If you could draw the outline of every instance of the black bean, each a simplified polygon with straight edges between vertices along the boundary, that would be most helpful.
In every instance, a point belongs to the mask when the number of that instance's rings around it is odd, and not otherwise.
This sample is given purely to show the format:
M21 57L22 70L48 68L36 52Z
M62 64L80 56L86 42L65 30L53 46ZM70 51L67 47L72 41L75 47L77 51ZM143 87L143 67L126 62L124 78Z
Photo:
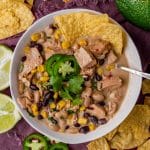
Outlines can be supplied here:
M84 126L80 128L79 131L80 133L84 133L85 134L89 132L89 127L88 126Z
M96 73L95 75L95 79L98 81L102 80L102 77Z
M30 87L31 90L36 91L34 90L39 90L39 89L35 84L31 84Z
M38 115L37 119L38 117L38 121L39 120L43 119L42 115Z
M38 110L40 110L43 105L41 100L40 102L37 103Z
M23 56L21 60L23 63L25 61L27 57L25 56Z
M74 126L76 127L80 127L80 124L79 123L75 123Z
M100 125L102 125L107 123L107 120L104 118L100 119L98 121L99 126Z
M39 51L40 52L44 51L43 50L43 46L40 44L36 44L35 46Z
M30 42L30 47L32 48L33 46L34 48L37 43L33 41Z
M42 103L44 107L45 106L49 104L49 103L54 101L53 94L54 96L54 92L52 91L47 92L44 96L43 101Z
M106 104L104 103L106 102L102 101L98 103L98 105L103 106Z
M84 117L87 118L91 115L88 113L84 113Z
M89 118L89 122L90 121L95 124L98 124L98 118L94 116L90 116Z
M44 95L45 100L46 99L48 99L53 98L54 92L52 91L50 91L48 92Z
M31 40L30 45L31 48L36 47L39 51L40 52L44 51L43 50L43 46L40 44L33 41L32 42Z
M100 64L98 65L103 65L105 61L104 59L99 59L98 63Z
M66 131L69 127L69 125L68 125L65 127Z
M89 76L83 76L84 80L85 81L89 81L90 77L89 79Z

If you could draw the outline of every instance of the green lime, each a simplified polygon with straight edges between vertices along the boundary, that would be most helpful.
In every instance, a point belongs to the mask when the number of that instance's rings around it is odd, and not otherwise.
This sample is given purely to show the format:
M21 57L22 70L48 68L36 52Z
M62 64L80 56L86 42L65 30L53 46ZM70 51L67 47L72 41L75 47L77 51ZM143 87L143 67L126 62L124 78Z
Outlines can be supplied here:
M150 30L150 0L116 0L116 3L118 8L126 19L130 21L136 25L143 28L143 29Z
M0 44L0 90L2 90L8 87L9 85L9 78L10 66L12 55L12 50L6 46Z
M21 117L17 109L15 104L13 102L11 98L3 94L0 94L0 133L3 133L13 128L17 122L21 119Z

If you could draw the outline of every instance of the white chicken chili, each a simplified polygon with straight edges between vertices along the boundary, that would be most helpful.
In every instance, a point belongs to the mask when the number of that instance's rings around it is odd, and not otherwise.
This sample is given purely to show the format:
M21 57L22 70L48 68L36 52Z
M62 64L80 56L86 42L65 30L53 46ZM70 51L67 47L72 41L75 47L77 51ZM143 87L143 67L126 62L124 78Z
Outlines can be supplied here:
M115 68L115 63L120 63L127 66L127 60L124 54L118 56L114 51L113 46L110 42L103 40L98 36L85 36L77 39L72 45L70 41L65 40L56 24L52 24L44 29L43 31L31 35L31 39L24 49L24 55L20 63L18 75L18 84L19 96L17 100L21 107L26 110L32 116L45 123L52 130L60 132L73 133L87 133L106 123L114 116L120 105L126 93L129 77L127 73Z

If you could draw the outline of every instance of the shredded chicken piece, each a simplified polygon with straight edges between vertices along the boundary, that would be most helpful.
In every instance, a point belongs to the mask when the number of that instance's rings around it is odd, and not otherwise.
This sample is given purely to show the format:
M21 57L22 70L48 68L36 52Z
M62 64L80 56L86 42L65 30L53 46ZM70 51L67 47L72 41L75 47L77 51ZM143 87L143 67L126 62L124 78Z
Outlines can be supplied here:
M110 43L106 41L96 38L91 38L89 41L89 46L90 50L94 55L94 56L98 58L102 55L104 54L102 53L108 53L109 51L112 47Z
M94 101L99 102L104 100L104 95L102 94L103 93L97 90L96 90L92 93L92 97Z
M34 98L34 102L37 103L40 101L40 92L39 91L35 91L33 92Z
M78 128L73 127L69 127L66 131L66 133L70 133L74 134L79 132L78 129Z
M108 77L101 81L97 82L97 86L98 90L106 89L107 88L111 88L111 90L118 88L122 85L122 79L119 77L117 76L113 77L115 76L111 77Z
M81 48L75 51L74 55L78 62L82 70L83 69L87 67L89 68L95 65L96 65L96 61L94 57L89 53L91 52L89 52L83 48L81 46Z
M25 76L29 73L31 72L31 70L35 69L35 68L43 63L43 59L39 52L37 48L31 48L29 52L29 53L26 54L27 59L25 60L23 70L19 75L20 77L24 77Z
M107 112L107 113L110 117L114 117L113 116L117 110L117 103L113 102L114 101L109 101L106 108Z
M108 55L106 61L105 61L107 65L115 63L115 62L117 59L117 57L112 50L111 50Z
M95 104L94 104L90 105L90 107L85 111L88 113L92 116L96 116L99 120L101 118L105 118L106 114L106 112L104 108L105 107L98 106Z

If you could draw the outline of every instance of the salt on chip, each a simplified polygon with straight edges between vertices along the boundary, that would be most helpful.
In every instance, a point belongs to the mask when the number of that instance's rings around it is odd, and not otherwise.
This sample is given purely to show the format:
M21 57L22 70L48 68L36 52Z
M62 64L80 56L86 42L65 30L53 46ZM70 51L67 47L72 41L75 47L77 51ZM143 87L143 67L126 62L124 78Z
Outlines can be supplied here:
M108 144L106 139L103 137L101 138L100 138L91 142L87 145L88 150L110 150L110 148Z
M56 16L55 15L54 19L61 31L63 36L64 36L65 40L71 41L72 43L77 39L81 37L87 36L96 35L100 36L101 38L110 42L111 42L114 47L114 51L118 54L120 54L122 53L123 45L123 32L121 28L117 25L110 22L109 19L108 15L104 14L98 15L85 12L76 12L78 13L73 13Z
M6 38L12 36L21 32L25 30L31 25L34 20L34 17L32 13L28 7L24 4L20 2L12 0L1 0L0 5L0 23L1 21L0 28L0 39Z
M144 143L150 136L149 128L150 124L150 106L146 105L136 105L130 114L125 120L118 128L117 134L116 134L110 142L110 147L113 149L131 149L136 147Z
M147 94L150 93L150 80L146 79L144 79L142 83L142 92L143 94Z
M150 148L150 139L148 140L143 144L136 149L138 150L149 150Z

